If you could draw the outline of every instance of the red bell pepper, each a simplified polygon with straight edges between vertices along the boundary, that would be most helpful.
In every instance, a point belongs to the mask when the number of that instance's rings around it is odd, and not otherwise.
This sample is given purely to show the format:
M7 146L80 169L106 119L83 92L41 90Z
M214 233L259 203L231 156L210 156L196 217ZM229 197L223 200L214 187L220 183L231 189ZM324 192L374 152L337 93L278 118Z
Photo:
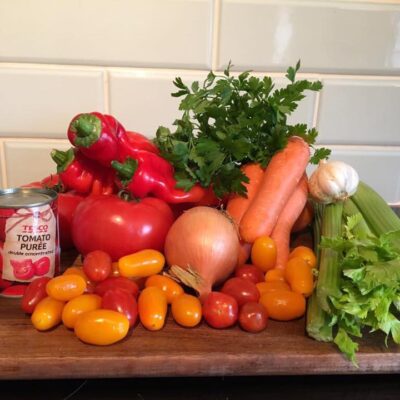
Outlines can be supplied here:
M109 166L112 160L118 159L118 144L117 133L120 134L124 132L122 125L111 116L102 114L97 112L90 112L92 113L79 114L71 120L68 130L68 138L72 144L76 147L87 157L96 161L104 166Z
M112 169L106 168L85 157L80 151L72 148L66 151L54 150L51 153L52 159L57 163L57 172L64 188L64 190L74 190L78 193L83 194L110 194L114 192L114 173Z
M151 141L146 137L139 133L130 131L126 131L124 135L123 133L118 136L119 142L119 159L126 159L126 157L131 156L137 151L140 150L148 151L156 154L160 154L158 147Z
M197 185L188 191L181 190L176 188L176 182L172 165L166 160L160 156L154 153L141 150L137 150L132 156L128 156L123 162L113 161L112 166L117 172L117 186L124 188L129 191L132 196L141 198L152 195L172 204L190 202L198 202L204 197L206 190Z

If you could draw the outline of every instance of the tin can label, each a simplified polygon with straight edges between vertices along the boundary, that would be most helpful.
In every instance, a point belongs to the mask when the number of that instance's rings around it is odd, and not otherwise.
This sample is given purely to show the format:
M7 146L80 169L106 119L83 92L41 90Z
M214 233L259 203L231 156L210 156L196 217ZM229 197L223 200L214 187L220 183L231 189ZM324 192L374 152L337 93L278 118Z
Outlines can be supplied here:
M50 205L46 204L41 206L15 209L13 215L10 215L5 224L5 239L3 251L3 265L2 278L6 280L17 282L29 282L39 276L47 276L52 277L55 275L57 251L57 219Z

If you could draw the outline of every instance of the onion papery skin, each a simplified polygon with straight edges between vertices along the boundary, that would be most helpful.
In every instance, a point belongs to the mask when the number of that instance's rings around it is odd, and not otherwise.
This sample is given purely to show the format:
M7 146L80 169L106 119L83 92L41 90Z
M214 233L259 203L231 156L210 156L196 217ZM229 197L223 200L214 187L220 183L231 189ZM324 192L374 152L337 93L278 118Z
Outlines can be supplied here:
M168 274L198 292L201 300L205 298L211 291L214 285L221 283L231 275L237 264L240 243L237 229L233 221L223 212L210 207L198 206L185 211L173 224L166 237L164 252L169 269Z

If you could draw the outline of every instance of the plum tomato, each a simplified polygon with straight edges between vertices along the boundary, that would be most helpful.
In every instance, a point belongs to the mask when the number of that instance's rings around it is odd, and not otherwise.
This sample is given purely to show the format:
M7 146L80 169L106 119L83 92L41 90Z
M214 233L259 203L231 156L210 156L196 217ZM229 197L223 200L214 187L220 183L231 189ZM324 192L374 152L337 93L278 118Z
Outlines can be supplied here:
M248 302L241 307L239 313L239 324L242 329L248 332L255 333L259 332L265 329L268 321L268 317L265 309L260 303L254 302Z
M295 257L299 257L306 261L311 268L315 268L317 263L317 259L315 254L312 249L306 246L297 246L290 252L289 256L289 260Z
M196 326L200 323L202 316L202 308L200 300L196 297L192 295L186 294L181 294L172 301L171 308L172 315L174 320L181 326L190 328Z
M183 289L177 282L170 278L166 276L156 274L158 275L153 275L147 278L145 282L145 287L155 286L161 289L166 295L168 304L171 304L173 301L175 299L184 293Z
M146 288L142 290L139 296L138 303L138 307L140 320L143 326L147 329L151 331L157 331L163 328L166 318L168 304L166 295L162 290L155 286L151 286Z
M50 297L44 297L36 306L31 316L32 323L37 330L42 331L48 330L56 326L61 322L62 318L62 313L65 302L57 300Z
M63 301L68 301L84 293L86 289L86 282L82 276L78 275L69 275L61 275L51 279L47 284L46 289L47 295L56 300Z
M124 277L118 276L120 277L110 277L103 281L97 284L95 288L95 293L101 296L103 296L108 290L118 288L126 291L132 295L133 297L137 298L139 293L139 289L138 284L134 281Z
M121 313L125 315L129 322L129 326L131 327L135 325L138 315L138 308L136 298L131 294L125 290L117 288L106 290L102 298L102 303L101 308L106 309L113 310Z
M101 308L102 300L100 296L93 294L84 294L74 298L65 304L62 314L62 321L64 325L68 328L74 328L76 322L79 316L85 312L95 310Z
M162 251L167 233L173 222L173 215L169 206L160 199L152 198L145 198L138 201L125 201L115 195L100 195L86 197L78 206L75 211L72 223L72 234L74 243L78 251L84 255L94 250L100 249L108 253L114 262L127 254L131 254L146 249L151 249Z
M48 282L52 279L48 277L40 277L33 280L27 287L22 298L21 303L21 308L25 313L32 314L37 304L43 299L47 297L46 286Z
M244 265L238 266L235 270L235 276L252 282L255 284L259 282L261 282L265 280L264 272L260 269L251 264L242 264Z
M86 254L83 261L83 270L86 275L91 281L95 282L99 282L104 280L109 277L112 271L112 261L110 255L105 252L101 250L95 250Z
M306 260L300 257L295 257L289 258L284 272L286 281L288 282L292 290L301 294L307 297L311 295L314 289L313 272Z
M285 282L284 271L283 269L274 268L270 270L268 270L265 274L265 281L267 282L280 281Z
M129 321L126 316L116 311L101 309L86 312L79 316L75 324L74 330L77 337L85 343L96 345L110 345L119 341L126 337L129 331Z
M238 318L238 304L236 300L233 296L224 293L218 292L212 292L207 295L202 306L202 310L203 316L208 325L214 328L220 329L227 328L234 325Z
M277 252L276 245L272 238L268 236L261 236L255 240L252 246L251 251L251 258L253 265L259 268L265 272L270 269L274 268L276 261L276 256Z
M221 292L229 295L235 298L237 302L239 307L246 303L251 301L256 302L259 300L260 294L257 288L256 284L248 280L242 278L234 277L227 280L221 288Z
M304 296L296 292L285 290L266 291L261 297L259 301L265 308L268 316L272 319L280 321L289 321L300 317L304 315L306 308L306 302Z
M287 282L286 281L276 280L277 281L272 281L260 282L256 284L257 289L259 292L261 297L265 292L267 292L279 290L285 290L290 291L291 289Z
M124 256L118 260L118 267L120 275L129 278L136 278L147 277L161 272L165 264L165 260L164 255L160 252L156 250L150 249L145 249L138 252Z

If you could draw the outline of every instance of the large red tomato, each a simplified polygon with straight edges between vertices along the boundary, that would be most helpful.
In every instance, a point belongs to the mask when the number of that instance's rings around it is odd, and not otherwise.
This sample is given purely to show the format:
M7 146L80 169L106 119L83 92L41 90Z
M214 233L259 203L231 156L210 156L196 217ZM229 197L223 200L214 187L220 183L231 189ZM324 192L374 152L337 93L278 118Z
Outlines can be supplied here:
M91 251L102 250L108 253L114 261L123 256L145 249L163 250L166 235L173 221L173 213L167 204L161 200L154 198L146 198L139 201L125 201L115 195L101 196L89 196L79 204L75 212L72 224L72 235L75 246L80 253L84 255Z

